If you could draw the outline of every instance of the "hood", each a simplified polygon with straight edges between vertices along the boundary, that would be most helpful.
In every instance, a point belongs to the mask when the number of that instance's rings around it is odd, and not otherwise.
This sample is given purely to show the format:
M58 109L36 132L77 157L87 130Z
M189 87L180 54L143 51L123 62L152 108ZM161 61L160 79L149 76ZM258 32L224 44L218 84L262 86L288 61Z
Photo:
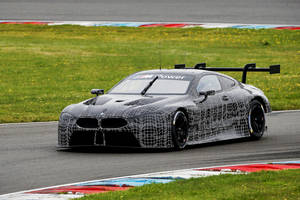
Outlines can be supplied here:
M71 114L76 117L93 117L101 115L102 116L110 116L112 117L123 116L127 117L134 116L156 112L165 112L169 110L173 110L167 108L173 107L177 107L179 103L185 102L187 100L187 96L183 95L159 95L152 96L132 95L113 95L107 94L90 99L82 102L78 104L74 104L67 107L62 112L67 112Z

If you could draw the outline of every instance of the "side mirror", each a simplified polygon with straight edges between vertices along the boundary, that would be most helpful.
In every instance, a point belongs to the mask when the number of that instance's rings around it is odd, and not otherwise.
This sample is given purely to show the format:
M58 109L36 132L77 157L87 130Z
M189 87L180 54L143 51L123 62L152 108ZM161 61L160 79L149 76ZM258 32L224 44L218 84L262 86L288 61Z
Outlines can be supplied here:
M205 98L198 103L201 103L203 102L206 101L207 97L210 96L215 95L215 90L211 90L207 91L200 91L199 93L200 97L202 94L204 97Z
M203 91L199 92L199 95L203 95L207 97L208 96L216 95L214 94L216 93L215 90L208 90L210 91L205 91L201 92Z
M215 90L209 90L211 91L207 91L207 95L210 96L215 95L216 91L215 93Z
M96 94L96 96L103 94L104 94L104 89L92 89L91 92L91 94Z

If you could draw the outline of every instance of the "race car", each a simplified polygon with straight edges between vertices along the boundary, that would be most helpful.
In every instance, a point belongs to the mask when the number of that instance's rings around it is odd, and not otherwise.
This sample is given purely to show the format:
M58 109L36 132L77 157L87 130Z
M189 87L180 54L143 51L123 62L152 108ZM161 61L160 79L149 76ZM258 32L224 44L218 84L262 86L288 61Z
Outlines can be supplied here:
M162 69L143 71L132 74L118 83L105 94L103 89L92 89L91 93L97 96L79 103L67 106L60 115L58 127L58 147L63 148L90 146L130 147L145 148L173 148L179 150L189 145L246 137L254 139L260 139L266 130L266 113L271 112L270 104L267 98L261 90L253 86L246 84L246 76L248 71L257 71L275 73L280 73L280 65L272 65L268 68L256 68L256 64L248 64L243 68L230 68L224 67L208 68L205 63L200 63L191 68L186 68L185 64L175 65L175 69ZM243 71L242 83L231 77L215 71Z

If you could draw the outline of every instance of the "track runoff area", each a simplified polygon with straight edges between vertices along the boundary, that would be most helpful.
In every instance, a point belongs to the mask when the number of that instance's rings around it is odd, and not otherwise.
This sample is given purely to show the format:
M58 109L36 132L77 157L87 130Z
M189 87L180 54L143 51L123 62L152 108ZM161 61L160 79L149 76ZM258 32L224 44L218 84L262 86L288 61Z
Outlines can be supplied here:
M284 162L262 163L239 165L223 166L204 168L197 168L180 170L161 172L114 178L75 183L50 187L37 189L2 195L0 196L0 200L67 200L71 198L78 198L88 194L118 191L127 190L131 188L154 183L167 183L182 179L197 178L210 176L224 174L247 174L252 172L256 172L264 170L271 171L290 169L300 169L300 161L286 161Z
M182 179L197 178L215 175L226 174L245 174L265 170L269 170L300 169L300 161L286 161L284 162L262 163L249 164L241 165L223 166L204 168L197 168L171 171L161 172L114 178L88 181L84 182L74 183L31 190L1 195L0 196L0 200L64 200L81 197L87 194L126 190L131 188L154 183L167 183ZM195 27L210 28L232 28L263 29L279 29L300 30L300 25L248 24L215 23L195 23L189 22L185 23L149 22L119 22L97 21L52 21L8 20L0 20L0 24L20 24L43 25L69 25L92 26L134 27L156 27L179 28L191 28Z

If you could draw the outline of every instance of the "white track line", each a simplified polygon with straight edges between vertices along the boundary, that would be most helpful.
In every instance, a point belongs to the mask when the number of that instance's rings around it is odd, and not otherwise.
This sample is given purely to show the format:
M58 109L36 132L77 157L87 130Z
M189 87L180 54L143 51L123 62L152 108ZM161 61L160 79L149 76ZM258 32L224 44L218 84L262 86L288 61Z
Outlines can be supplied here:
M287 113L300 112L300 110L282 110L280 111L272 111L271 114L274 113L274 114L281 113Z

